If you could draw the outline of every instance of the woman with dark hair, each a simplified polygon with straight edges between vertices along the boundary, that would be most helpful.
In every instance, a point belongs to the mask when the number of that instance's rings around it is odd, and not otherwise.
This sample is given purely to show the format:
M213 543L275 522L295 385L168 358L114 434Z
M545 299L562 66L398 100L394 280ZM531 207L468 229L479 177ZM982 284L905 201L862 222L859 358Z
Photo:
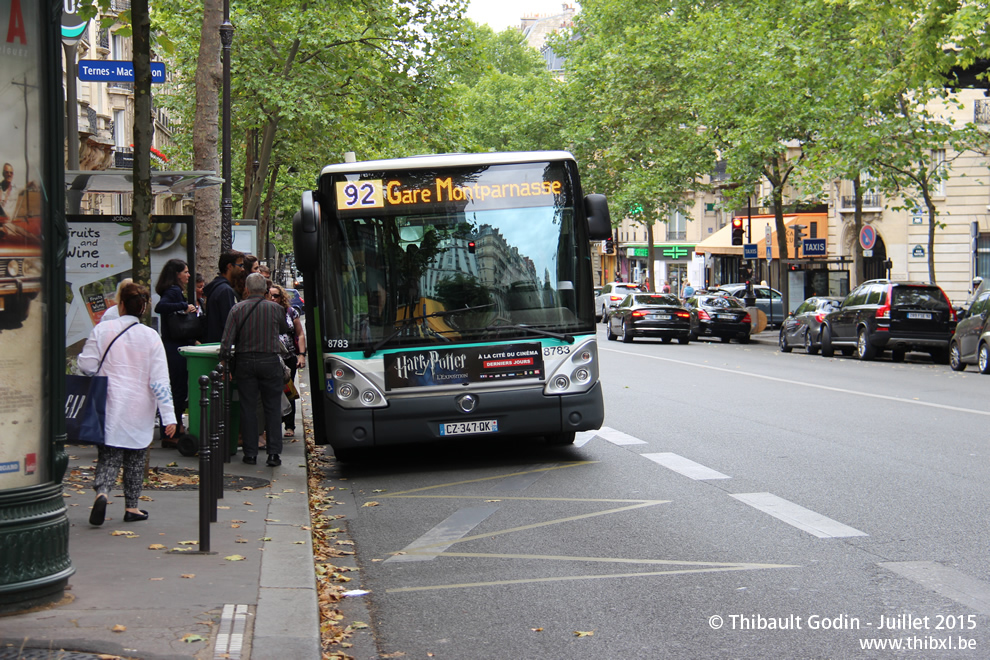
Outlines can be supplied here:
M123 516L125 522L147 520L148 512L138 509L144 474L145 452L152 439L156 422L156 410L161 414L166 436L173 437L176 426L164 346L157 333L138 320L146 311L150 296L146 288L132 282L121 287L118 303L120 317L94 326L78 359L78 367L85 374L106 376L108 380L105 425L105 445L99 446L93 487L97 495L88 521L95 526L104 523L109 494L123 465L123 484L126 509Z
M178 422L180 435L185 432L181 420L186 407L186 401L188 393L188 376L186 360L179 352L179 347L189 343L170 336L167 319L170 315L182 313L197 314L198 308L186 301L185 292L191 274L185 261L178 259L170 259L163 268L155 287L156 293L161 297L154 310L160 317L160 328L167 361L176 415ZM166 447L176 447L176 442L162 438L162 444Z
M290 305L288 296L284 288L279 285L268 281L270 299L279 304L285 309L286 321L292 332L279 336L287 353L282 358L291 373L291 379L294 383L297 370L305 366L306 348L305 332L298 311ZM296 408L295 399L290 399L291 411L282 417L285 428L284 437L289 438L294 437Z

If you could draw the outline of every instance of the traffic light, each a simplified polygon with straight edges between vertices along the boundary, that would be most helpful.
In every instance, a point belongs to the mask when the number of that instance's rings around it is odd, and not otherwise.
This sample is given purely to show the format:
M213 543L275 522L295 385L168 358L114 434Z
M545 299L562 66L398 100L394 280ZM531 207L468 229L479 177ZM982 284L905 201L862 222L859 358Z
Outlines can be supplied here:
M796 224L792 226L794 234L793 235L793 242L795 249L802 247L802 240L805 235L803 231L806 227L805 225L800 225Z
M614 254L614 245L613 238L610 237L604 241L604 252L607 254Z
M732 245L744 245L744 236L743 221L742 217L732 217Z

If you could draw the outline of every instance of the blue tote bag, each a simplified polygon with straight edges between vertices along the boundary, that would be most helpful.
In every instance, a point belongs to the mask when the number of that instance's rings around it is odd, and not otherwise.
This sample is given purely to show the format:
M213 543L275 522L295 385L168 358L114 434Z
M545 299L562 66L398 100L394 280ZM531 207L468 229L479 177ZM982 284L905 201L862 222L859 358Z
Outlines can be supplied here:
M66 442L73 444L92 444L101 445L105 444L105 424L108 378L103 376L66 375L66 403L65 407L66 423ZM97 372L98 373L113 343L138 323L134 323L123 330L113 339L101 358Z

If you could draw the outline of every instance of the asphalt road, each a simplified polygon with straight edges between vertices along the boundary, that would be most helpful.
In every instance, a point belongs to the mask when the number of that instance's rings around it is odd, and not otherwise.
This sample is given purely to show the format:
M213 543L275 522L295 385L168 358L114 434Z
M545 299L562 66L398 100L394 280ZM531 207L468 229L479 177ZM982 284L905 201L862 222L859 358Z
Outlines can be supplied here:
M599 332L607 415L604 429L579 435L575 447L548 448L526 439L413 447L381 453L365 465L337 467L337 498L352 497L355 512L346 522L356 546L379 652L411 658L485 659L490 658L990 658L990 567L986 519L990 495L987 439L989 378L971 371L958 374L920 354L900 364L778 353L773 332L748 345L694 342L686 346L649 341L609 342Z

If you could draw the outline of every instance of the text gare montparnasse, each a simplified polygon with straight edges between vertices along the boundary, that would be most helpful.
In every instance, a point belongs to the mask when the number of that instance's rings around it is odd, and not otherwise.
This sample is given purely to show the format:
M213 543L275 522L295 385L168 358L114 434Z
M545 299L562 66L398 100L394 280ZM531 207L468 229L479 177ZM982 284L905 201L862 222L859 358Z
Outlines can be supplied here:
M436 177L434 185L426 187L404 188L402 182L397 180L387 181L385 185L385 197L390 205L399 205L469 201L481 202L493 199L506 199L526 197L551 196L561 194L563 185L561 181L548 181L513 183L500 183L486 184L477 182L467 185L456 185L451 177L444 178Z

